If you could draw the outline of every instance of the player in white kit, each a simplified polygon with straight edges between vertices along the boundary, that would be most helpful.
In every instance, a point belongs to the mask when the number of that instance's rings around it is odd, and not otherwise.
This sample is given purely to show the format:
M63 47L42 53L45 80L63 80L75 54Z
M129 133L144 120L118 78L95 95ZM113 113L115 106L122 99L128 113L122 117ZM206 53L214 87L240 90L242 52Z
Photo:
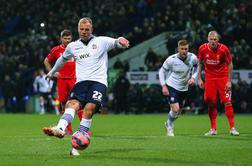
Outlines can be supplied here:
M107 87L107 80L108 58L107 52L116 47L123 48L129 48L129 41L123 37L120 37L116 39L102 36L98 37L92 35L93 30L92 21L90 18L86 17L79 20L78 26L78 30L80 38L79 40L69 43L65 51L61 57L57 60L53 68L47 75L48 78L52 78L56 71L60 69L68 59L74 57L76 61L76 76L77 80L75 85L70 93L70 96L66 104L65 112L64 113L59 121L57 126L51 127L47 127L43 128L43 132L48 135L57 137L62 138L65 134L65 130L67 125L72 122L75 112L83 108L83 117L81 121L77 132L84 132L89 138L89 130L91 126L92 118L93 115L102 105L104 97ZM79 155L78 151L73 149L70 153L72 155Z
M167 136L174 136L174 122L177 118L180 112L180 109L183 105L188 93L188 86L193 85L197 76L198 72L198 62L197 58L195 54L189 52L189 43L185 40L180 40L178 43L178 53L172 55L167 58L163 64L159 71L159 77L160 83L162 87L162 91L163 95L167 96L169 101L170 107L170 111L168 114L168 118L166 122L165 121L165 126L167 130Z

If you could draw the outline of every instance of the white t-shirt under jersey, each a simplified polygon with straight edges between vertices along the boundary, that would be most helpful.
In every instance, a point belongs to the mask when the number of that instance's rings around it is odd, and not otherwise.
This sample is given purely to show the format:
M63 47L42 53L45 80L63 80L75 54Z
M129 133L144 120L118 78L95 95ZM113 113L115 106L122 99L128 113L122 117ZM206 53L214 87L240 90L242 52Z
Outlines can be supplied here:
M116 39L108 37L101 36L99 37L94 37L90 40L88 44L86 45L80 40L75 41L68 44L64 53L63 56L64 59L69 59L73 56L76 60L76 74L77 82L88 80L92 81L96 81L101 83L107 86L107 76L108 60L108 56L107 52L116 47Z

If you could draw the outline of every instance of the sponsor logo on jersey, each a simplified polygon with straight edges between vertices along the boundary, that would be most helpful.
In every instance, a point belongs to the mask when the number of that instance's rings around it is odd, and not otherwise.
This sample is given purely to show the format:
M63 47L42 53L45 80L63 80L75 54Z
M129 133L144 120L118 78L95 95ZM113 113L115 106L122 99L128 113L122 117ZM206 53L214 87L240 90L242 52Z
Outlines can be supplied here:
M207 64L214 65L218 64L219 62L215 60L211 60L207 59L206 62Z
M90 54L88 53L84 54L79 55L80 59L86 58L90 57Z

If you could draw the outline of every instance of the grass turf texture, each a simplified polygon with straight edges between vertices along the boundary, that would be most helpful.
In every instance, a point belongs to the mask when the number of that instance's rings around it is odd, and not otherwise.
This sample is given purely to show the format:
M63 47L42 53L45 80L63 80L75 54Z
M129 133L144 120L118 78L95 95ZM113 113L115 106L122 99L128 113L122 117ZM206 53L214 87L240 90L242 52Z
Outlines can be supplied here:
M73 157L69 156L70 144L70 136L61 139L45 136L42 132L42 127L49 126L57 123L59 117L55 115L32 115L18 114L14 115L8 114L0 114L0 166L9 165L23 165L27 166L32 165L50 165L54 166L59 165L87 165L91 166L93 165L126 166L135 165L135 166L180 165L251 165L252 161L251 153L252 153L252 115L236 115L235 119L237 128L240 133L240 137L229 136L228 122L224 115L218 117L217 123L218 129L218 135L211 137L204 136L204 133L208 131L209 127L209 121L207 115L181 115L175 124L175 138L167 138L164 125L167 115L163 114L153 115L96 115L94 116L91 130L92 134L90 146L85 150L81 152L81 156L77 157ZM76 117L73 123L73 127L77 129L79 122Z

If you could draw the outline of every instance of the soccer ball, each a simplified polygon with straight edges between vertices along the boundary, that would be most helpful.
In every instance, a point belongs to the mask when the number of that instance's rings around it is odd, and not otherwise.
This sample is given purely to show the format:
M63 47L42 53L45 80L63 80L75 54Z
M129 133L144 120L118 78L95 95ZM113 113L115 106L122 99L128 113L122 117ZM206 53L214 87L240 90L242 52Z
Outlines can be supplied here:
M75 132L72 136L71 141L72 147L79 150L83 150L87 148L90 143L90 137L87 133L76 131L78 132Z

